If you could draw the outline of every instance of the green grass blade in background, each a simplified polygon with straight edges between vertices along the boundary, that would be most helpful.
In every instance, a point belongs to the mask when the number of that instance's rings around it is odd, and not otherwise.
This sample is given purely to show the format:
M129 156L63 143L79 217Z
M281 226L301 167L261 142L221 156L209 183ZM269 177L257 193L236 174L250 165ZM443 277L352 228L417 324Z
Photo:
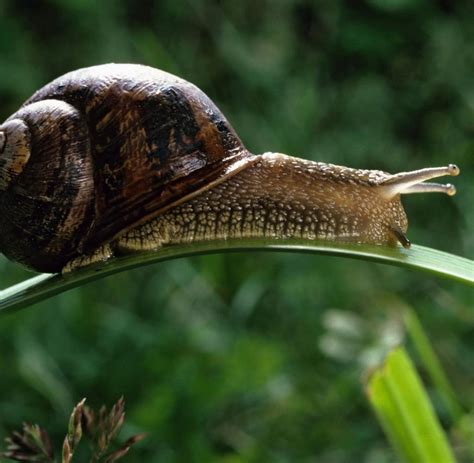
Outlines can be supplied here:
M461 406L458 401L449 381L433 348L415 312L411 309L407 309L404 314L404 321L407 331L419 357L430 376L433 384L443 403L452 423L456 423L463 415L463 411Z
M409 463L454 463L455 459L446 437L435 414L426 392L416 371L411 361L403 348L396 348L388 354L384 364L371 375L367 385L368 398L388 438L403 460Z
M121 257L109 262L95 265L64 275L40 275L0 292L0 311L5 312L22 308L77 286L118 272L153 263L187 256L220 252L241 251L279 251L324 254L368 260L419 270L472 285L474 284L474 264L471 260L436 250L414 245L409 249L396 247L338 244L330 244L306 240L285 240L275 241L234 239L234 240L196 243L168 246L157 251L147 252Z

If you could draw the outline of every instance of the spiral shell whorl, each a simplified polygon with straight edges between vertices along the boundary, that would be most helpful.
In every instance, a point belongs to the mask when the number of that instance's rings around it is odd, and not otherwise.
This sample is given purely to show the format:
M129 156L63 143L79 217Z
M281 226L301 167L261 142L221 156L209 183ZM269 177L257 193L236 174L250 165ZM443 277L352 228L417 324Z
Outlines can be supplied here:
M23 170L30 156L30 145L31 137L30 132L25 122L20 119L12 119L0 126L0 191L6 190L14 180Z
M6 184L8 188L0 188L0 248L6 256L41 271L52 271L69 259L72 253L76 253L81 230L88 227L93 217L91 211L94 206L93 172L88 131L81 114L76 108L64 102L56 100L46 100L24 106L0 127L8 127L4 153L10 150L10 143L16 139L22 141L16 155L8 157L8 170L0 165L0 186ZM29 148L28 155L20 155L26 150L25 145ZM12 131L12 126L18 130Z

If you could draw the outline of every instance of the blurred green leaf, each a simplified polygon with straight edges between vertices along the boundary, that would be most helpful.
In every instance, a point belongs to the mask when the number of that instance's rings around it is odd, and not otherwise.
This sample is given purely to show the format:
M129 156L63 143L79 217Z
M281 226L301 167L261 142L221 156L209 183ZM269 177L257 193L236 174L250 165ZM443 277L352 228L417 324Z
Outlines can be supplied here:
M404 461L411 463L450 463L455 461L446 437L435 415L427 394L411 361L403 348L397 348L388 354L385 363L372 374L368 382L367 391L369 400L387 436Z
M452 422L455 423L461 418L463 412L449 381L429 340L415 312L410 309L406 309L404 316L404 320L407 330L415 348L424 366L428 372L438 393L439 393Z

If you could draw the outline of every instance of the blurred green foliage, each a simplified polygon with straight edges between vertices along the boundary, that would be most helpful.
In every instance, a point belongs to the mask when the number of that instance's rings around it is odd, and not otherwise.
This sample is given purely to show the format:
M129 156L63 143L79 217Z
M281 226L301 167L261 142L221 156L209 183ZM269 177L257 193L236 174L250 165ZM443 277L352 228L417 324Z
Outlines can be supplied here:
M183 259L120 274L61 295L0 320L0 438L23 421L39 422L60 440L73 404L85 396L90 404L111 403L124 393L128 406L125 434L147 431L150 436L129 454L128 462L345 462L360 459L368 463L396 461L362 394L361 375L392 346L405 340L401 310L408 305L415 308L466 411L474 408L474 316L472 291L458 284L400 269L344 259L286 254L229 254ZM460 166L463 174L455 180L458 196L419 195L406 198L411 241L473 258L474 252L474 140L474 4L471 0L259 1L186 1L0 0L0 121L10 115L34 90L71 69L107 62L140 62L175 73L200 86L220 106L251 152L275 151L355 167L400 171L453 162ZM30 275L4 259L0 261L0 283L3 288ZM445 427L449 424L448 412L433 392L434 403Z

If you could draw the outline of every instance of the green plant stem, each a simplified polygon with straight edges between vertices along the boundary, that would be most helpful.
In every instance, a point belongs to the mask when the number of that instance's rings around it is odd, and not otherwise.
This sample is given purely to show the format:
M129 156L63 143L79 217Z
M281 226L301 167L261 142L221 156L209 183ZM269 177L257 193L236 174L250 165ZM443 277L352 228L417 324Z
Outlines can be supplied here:
M93 265L62 275L39 275L0 292L0 312L5 313L22 308L67 290L118 272L157 262L194 255L236 251L278 251L326 254L368 260L420 270L468 284L474 285L474 263L470 260L433 249L415 245L408 249L396 247L338 244L329 244L307 240L275 241L235 239L237 240L217 241L168 246L156 251L145 252L118 258L102 263Z

